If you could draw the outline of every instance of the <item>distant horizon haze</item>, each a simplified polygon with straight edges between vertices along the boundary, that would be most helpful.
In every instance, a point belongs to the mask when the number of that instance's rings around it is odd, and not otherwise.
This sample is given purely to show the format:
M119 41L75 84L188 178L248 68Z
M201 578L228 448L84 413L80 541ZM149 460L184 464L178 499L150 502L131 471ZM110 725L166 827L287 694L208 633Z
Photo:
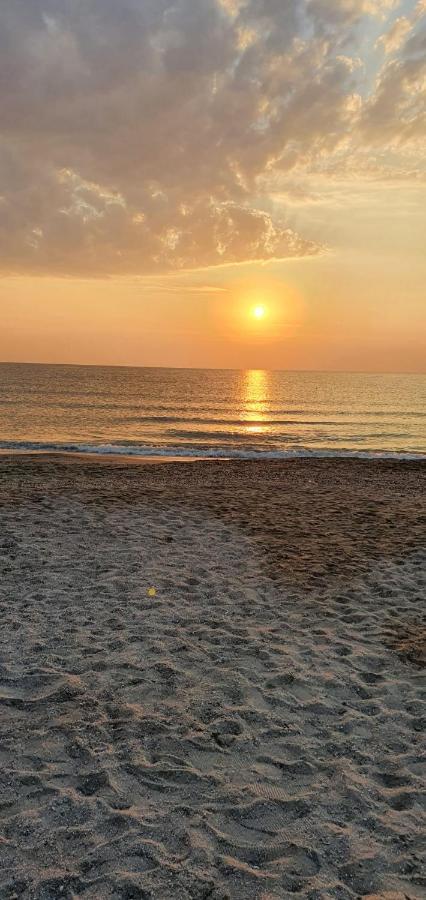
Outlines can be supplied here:
M204 366L194 365L190 366L180 365L157 365L110 363L64 362L46 362L35 360L7 360L0 359L0 366L24 366L47 367L117 369L140 369L188 371L213 371L234 372L261 371L283 373L293 373L358 375L411 376L419 376L426 375L426 364L421 370L403 370L399 371L391 370L312 368L293 368L242 366Z

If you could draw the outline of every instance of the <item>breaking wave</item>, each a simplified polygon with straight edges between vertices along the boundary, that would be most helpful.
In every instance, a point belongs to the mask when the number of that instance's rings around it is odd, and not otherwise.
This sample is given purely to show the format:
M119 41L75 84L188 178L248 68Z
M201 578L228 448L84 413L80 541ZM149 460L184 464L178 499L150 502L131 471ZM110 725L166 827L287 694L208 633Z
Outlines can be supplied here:
M261 449L250 447L204 447L188 446L182 447L121 444L68 443L20 441L0 441L0 451L16 453L63 454L76 454L108 456L138 457L143 458L157 457L187 459L208 459L279 460L299 458L348 458L402 460L426 460L426 452L367 450L295 447L284 449Z

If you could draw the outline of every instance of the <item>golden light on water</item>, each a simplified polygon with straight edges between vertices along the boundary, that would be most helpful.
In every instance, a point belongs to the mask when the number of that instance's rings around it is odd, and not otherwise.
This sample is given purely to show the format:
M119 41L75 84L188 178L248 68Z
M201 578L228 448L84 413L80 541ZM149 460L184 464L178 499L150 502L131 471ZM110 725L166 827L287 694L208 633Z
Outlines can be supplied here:
M244 372L244 377L242 394L244 405L243 417L246 422L245 430L251 434L261 434L265 429L262 423L268 410L267 401L269 382L269 374L266 370L251 369Z

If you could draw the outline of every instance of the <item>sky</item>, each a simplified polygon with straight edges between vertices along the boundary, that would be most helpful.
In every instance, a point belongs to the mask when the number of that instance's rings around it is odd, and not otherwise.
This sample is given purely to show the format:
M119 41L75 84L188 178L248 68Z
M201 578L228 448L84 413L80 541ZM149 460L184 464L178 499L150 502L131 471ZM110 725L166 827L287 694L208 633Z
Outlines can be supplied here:
M422 372L426 364L426 156L425 152L426 0L30 0L11 0L0 7L0 360L62 363Z

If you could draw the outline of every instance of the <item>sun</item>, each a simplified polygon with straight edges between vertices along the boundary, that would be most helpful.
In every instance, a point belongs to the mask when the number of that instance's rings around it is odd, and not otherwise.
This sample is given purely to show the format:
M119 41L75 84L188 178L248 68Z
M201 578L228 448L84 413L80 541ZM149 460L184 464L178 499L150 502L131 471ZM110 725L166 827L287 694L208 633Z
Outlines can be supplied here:
M264 319L267 313L266 307L263 305L256 305L252 310L252 314L255 319L260 320Z

